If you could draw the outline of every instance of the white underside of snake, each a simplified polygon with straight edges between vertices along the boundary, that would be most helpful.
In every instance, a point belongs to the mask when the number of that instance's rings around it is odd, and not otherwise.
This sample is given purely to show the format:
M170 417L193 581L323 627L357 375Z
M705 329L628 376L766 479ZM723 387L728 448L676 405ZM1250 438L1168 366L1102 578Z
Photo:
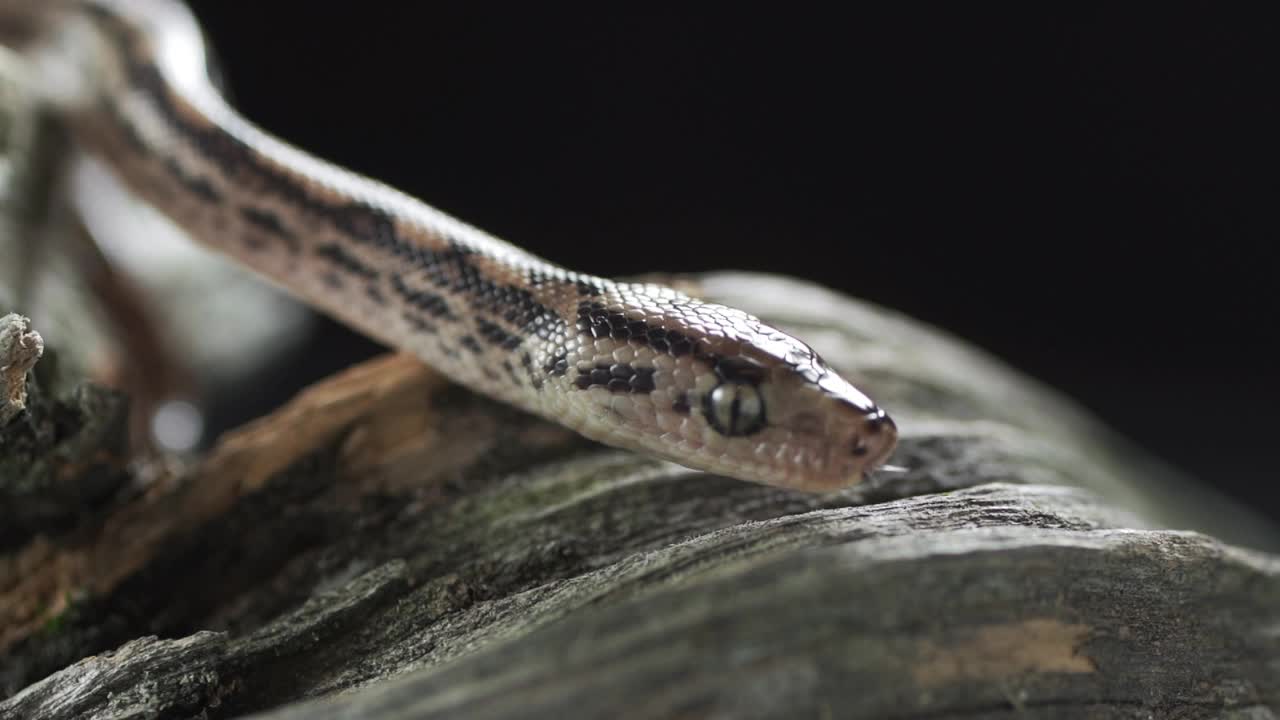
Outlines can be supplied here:
M230 256L322 311L390 346L410 352L462 385L566 426L593 440L743 480L818 492L852 485L883 464L895 448L898 432L886 413L827 365L808 345L740 310L705 302L663 286L612 281L569 271L478 230L383 184L327 163L262 132L232 109L210 82L201 34L188 10L174 0L0 0L0 24L29 27L41 38L36 65L47 69L46 92L78 143L104 162L132 192L167 215L199 242Z

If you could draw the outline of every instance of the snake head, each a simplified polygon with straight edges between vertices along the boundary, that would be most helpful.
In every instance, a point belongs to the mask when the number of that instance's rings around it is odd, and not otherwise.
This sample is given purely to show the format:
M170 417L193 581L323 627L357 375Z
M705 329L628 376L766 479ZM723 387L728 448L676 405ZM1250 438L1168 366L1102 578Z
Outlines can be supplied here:
M856 484L886 461L897 445L897 428L887 413L825 363L810 346L740 310L648 288L627 293L625 288L613 302L597 302L580 310L578 358L591 357L593 362L579 363L573 384L586 392L591 420L581 431L607 443L647 451L692 468L764 484L810 491L830 491Z
M750 337L731 339L711 336L706 343L716 359L708 363L716 382L708 382L700 392L700 418L691 419L701 432L704 451L711 455L712 467L725 467L725 473L773 485L812 491L833 491L859 482L886 461L897 445L897 427L887 413L822 361L812 348L777 330L739 318L733 328L756 330Z
M757 387L766 410L764 425L755 436L755 444L751 449L755 465L743 470L781 479L766 482L810 491L831 491L858 483L886 462L898 444L897 426L886 412L829 367L807 347L810 360L796 364L792 358L769 357L767 362L773 366L768 379ZM730 448L729 462L734 461L737 448Z

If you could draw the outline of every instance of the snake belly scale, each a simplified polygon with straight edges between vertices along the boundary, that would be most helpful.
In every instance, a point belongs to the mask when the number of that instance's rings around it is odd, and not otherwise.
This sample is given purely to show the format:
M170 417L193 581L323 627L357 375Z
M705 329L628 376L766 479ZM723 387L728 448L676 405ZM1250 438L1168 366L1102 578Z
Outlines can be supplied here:
M413 354L462 385L567 426L593 440L743 480L811 491L832 490L855 483L884 463L897 444L897 427L882 409L840 376L803 342L738 309L701 301L665 286L613 281L567 270L464 223L392 188L325 162L263 132L230 108L209 80L201 32L187 9L175 0L0 0L0 20L38 19L45 36L39 54L73 63L86 88L53 102L79 144L100 160L137 196L162 211L198 242L220 251L358 331Z

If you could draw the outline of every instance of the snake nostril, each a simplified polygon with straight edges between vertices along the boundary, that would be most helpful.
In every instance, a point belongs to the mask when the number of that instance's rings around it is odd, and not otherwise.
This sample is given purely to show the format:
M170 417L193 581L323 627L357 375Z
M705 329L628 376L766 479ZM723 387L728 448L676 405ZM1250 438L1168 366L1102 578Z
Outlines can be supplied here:
M896 425L883 410L877 410L865 418L864 425L865 432L870 435L876 435L889 430L891 431L896 430Z
M856 440L851 452L854 456L859 457L865 456L868 452L868 448L860 439Z

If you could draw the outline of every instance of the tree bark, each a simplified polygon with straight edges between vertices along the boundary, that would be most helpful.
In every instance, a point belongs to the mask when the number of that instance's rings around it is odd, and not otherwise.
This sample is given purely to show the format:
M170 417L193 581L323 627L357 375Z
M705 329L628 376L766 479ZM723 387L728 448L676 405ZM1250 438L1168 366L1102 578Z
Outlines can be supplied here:
M75 526L28 530L0 552L0 719L58 718L763 717L1273 717L1280 699L1280 562L1273 528L1129 447L1072 403L963 344L903 317L800 282L771 276L715 274L686 279L706 298L737 305L799 335L892 412L904 433L895 462L910 469L835 494L813 495L732 481L596 445L555 426L467 393L403 355L383 356L309 389L281 410L231 434L197 465L135 465L108 500L78 510ZM0 460L11 451L11 430L0 431Z

